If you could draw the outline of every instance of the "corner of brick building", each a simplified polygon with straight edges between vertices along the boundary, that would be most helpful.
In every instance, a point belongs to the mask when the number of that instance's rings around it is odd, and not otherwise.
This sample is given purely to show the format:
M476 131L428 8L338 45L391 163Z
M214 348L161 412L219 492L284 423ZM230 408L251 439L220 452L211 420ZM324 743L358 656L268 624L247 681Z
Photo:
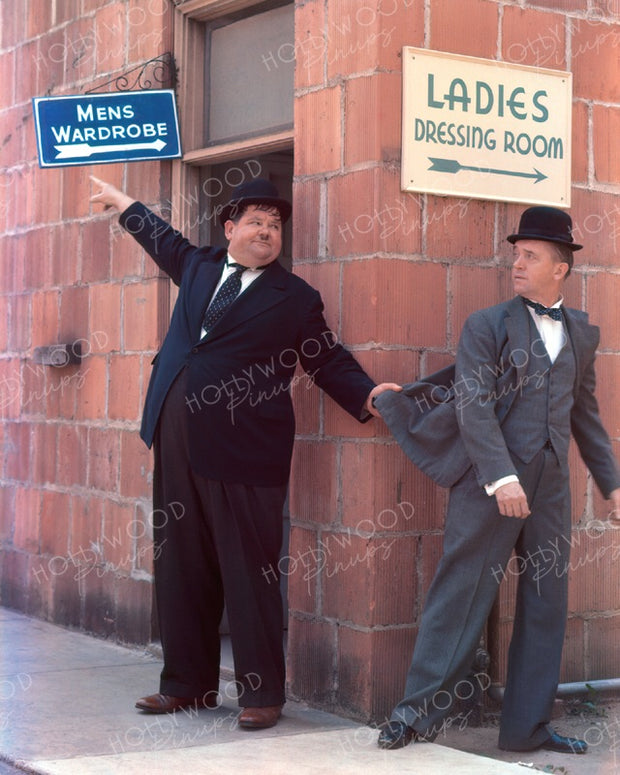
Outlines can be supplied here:
M566 286L567 304L586 311L603 332L596 370L602 418L618 452L620 424L614 390L620 376L617 305L613 300L620 252L617 159L611 128L618 121L618 77L600 78L601 57L611 73L620 76L612 42L620 31L611 12L588 20L585 1L551 10L541 3L499 5L491 0L462 3L434 0L426 17L421 3L397 2L382 13L374 6L357 11L347 2L306 2L298 11L294 198L311 236L302 228L295 231L297 270L324 294L330 325L376 381L407 382L444 366L453 358L464 319L473 311L511 297L509 248L504 237L515 230L523 205L400 192L399 186L401 46L409 45L574 72L572 213L576 240L586 245ZM318 392L313 400L295 395L302 418L291 477L291 543L289 563L289 690L293 695L362 721L382 721L401 696L424 599L440 556L447 494L410 466L380 419L361 426ZM620 614L610 591L618 586L617 548L604 503L573 447L572 462L573 523L570 607L561 680L569 683L619 675L615 642ZM515 582L505 580L487 628L486 646L492 649L491 679L499 685L505 680L505 660L512 624ZM461 35L475 26L485 30L484 35Z

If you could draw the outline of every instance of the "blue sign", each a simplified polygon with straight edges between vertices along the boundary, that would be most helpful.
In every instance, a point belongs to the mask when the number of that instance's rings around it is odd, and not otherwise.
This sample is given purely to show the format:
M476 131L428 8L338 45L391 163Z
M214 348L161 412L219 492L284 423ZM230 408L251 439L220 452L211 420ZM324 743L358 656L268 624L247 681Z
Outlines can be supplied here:
M50 167L175 158L181 157L181 149L175 99L173 90L155 90L103 94L32 98L40 167Z

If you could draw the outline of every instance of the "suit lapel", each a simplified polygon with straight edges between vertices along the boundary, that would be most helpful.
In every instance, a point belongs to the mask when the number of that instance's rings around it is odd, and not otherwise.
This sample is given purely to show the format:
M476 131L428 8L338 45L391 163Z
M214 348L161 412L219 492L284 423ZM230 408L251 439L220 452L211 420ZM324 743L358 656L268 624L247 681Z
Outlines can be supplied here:
M529 314L520 296L517 296L508 303L507 312L505 322L508 339L508 349L506 356L510 364L515 366L517 374L517 384L521 384L526 372L530 355Z
M200 342L207 343L225 334L234 328L245 323L252 318L286 299L287 272L276 260L266 268L258 278L240 295L208 334Z

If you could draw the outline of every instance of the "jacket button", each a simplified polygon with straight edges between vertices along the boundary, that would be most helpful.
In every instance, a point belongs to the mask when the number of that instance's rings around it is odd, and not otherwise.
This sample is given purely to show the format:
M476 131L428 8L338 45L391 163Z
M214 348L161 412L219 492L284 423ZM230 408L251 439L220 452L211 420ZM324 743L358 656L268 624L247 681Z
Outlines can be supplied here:
M191 352L194 353L194 354L198 352L198 348L194 347Z

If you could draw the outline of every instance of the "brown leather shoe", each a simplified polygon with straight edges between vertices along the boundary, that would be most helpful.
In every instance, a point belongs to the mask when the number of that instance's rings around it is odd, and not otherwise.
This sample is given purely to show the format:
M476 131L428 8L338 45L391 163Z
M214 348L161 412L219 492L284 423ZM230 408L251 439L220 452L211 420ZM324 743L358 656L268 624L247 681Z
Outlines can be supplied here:
M282 706L259 707L249 707L243 709L238 718L239 726L243 728L256 729L268 728L274 726L277 722L281 714Z
M146 712L158 714L170 713L182 708L193 706L197 708L213 708L217 707L217 693L213 697L211 693L203 697L191 698L182 698L158 693L140 699L136 702L135 707Z

